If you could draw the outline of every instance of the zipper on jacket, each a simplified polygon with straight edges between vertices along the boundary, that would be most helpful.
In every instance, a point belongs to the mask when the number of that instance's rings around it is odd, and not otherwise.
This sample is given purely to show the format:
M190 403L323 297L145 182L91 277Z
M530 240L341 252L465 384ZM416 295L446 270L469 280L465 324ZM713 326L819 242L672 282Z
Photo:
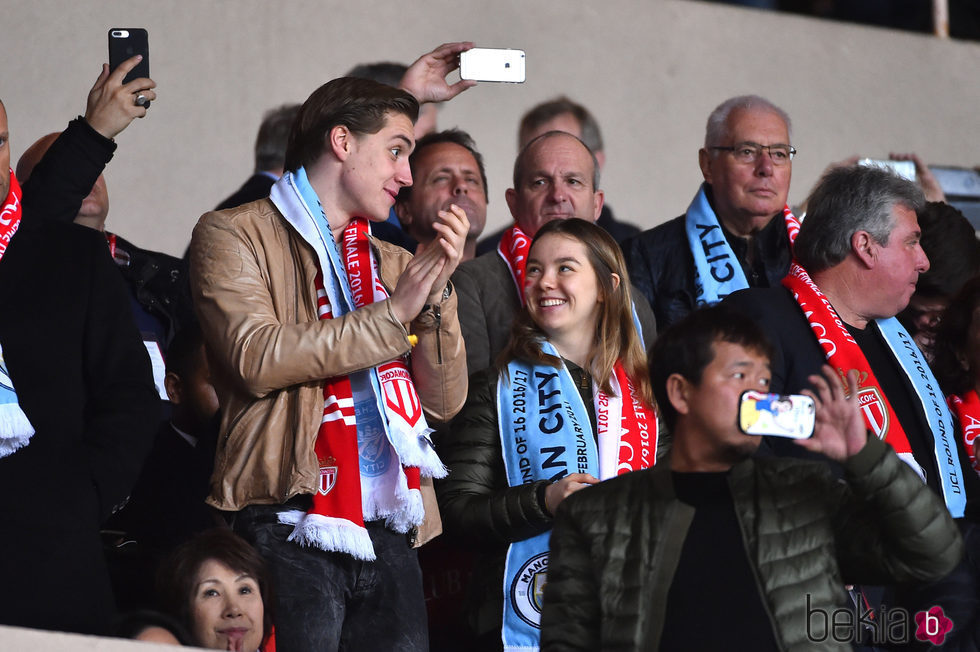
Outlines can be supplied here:
M728 487L732 497L735 514L738 522L744 551L749 558L750 565L758 594L770 623L775 642L780 649L785 649L785 644L781 637L769 604L768 597L763 588L757 565L757 555L751 554L747 546L745 528L741 514L736 503L736 496L731 483L731 479L729 476Z

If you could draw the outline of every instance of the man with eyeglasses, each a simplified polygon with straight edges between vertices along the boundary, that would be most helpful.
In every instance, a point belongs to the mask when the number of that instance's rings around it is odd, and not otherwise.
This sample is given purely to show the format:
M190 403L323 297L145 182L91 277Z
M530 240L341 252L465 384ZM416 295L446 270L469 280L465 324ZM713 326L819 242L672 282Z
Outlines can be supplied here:
M788 271L791 260L790 242L800 226L786 205L795 150L790 143L791 120L784 111L762 97L752 95L730 98L717 107L708 117L704 146L699 151L699 164L705 180L685 214L623 242L632 282L651 302L659 328L666 328L699 306L714 304L740 288L777 286Z

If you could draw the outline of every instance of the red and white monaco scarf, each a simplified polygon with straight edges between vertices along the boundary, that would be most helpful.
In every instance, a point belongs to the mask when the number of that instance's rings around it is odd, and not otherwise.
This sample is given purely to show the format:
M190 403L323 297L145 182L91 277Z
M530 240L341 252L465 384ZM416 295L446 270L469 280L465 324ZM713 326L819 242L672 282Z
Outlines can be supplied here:
M980 462L976 451L978 435L980 435L980 398L975 390L970 390L962 396L951 395L948 402L951 409L956 416L959 424L960 436L972 467L980 476Z
M915 462L908 439L892 407L880 386L865 356L826 297L800 265L794 262L782 282L792 293L794 298L799 304L809 324L826 355L829 363L844 380L849 369L859 370L858 400L867 427L881 439L887 442L904 461L921 474L920 466Z
M627 375L621 363L617 361L613 375L613 389L616 395L609 396L600 391L598 383L593 383L593 395L597 421L597 437L599 452L599 479L603 480L632 471L652 467L655 463L659 438L658 420L655 411L642 402L638 396L633 382Z
M13 170L9 168L9 188L0 213L0 260L4 254L10 242L20 225L22 216L21 196L22 192Z
M350 377L345 375L326 379L323 392L324 411L314 448L320 465L317 490L308 513L296 510L280 513L280 522L296 526L289 540L328 551L344 552L363 560L375 560L375 553L363 521L384 518L389 529L404 533L423 522L424 512L420 490L420 477L444 477L446 471L428 440L429 430L409 370L401 358L362 372L368 374L375 393L386 435L382 442L396 458L395 471L375 478L360 474L358 450L358 432ZM317 282L318 318L331 319L389 297L379 277L377 261L369 242L367 221L358 217L350 222L344 232L339 255L321 209L311 210L314 195L302 168L297 174L287 173L274 187L270 197L290 224L312 245L321 261Z
M926 481L926 472L913 455L908 438L892 406L873 373L865 356L830 303L802 267L794 262L783 284L792 291L829 362L843 379L849 370L856 369L859 373L858 403L867 427L895 450L896 454ZM874 320L882 338L910 382L931 436L932 454L938 473L937 480L948 510L955 519L963 516L966 500L961 470L955 444L953 419L938 389L938 383L911 337L895 317Z
M527 260L532 240L516 224L505 231L498 245L497 251L507 265L516 286L521 305L525 305L525 284Z
M5 457L28 444L35 431L27 417L19 405L16 394L3 357L2 347L0 347L0 458ZM10 242L20 226L22 216L21 189L13 170L9 170L9 189L0 211L0 259L1 261Z

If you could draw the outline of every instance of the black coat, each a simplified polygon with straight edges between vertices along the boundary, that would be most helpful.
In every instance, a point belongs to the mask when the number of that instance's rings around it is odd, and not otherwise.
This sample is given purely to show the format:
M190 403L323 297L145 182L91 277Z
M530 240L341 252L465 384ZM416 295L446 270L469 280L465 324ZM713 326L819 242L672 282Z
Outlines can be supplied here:
M249 202L268 197L272 187L275 183L275 179L265 174L259 173L255 173L237 190L234 193L218 204L215 210L221 210L236 207Z
M23 223L0 261L0 343L20 404L36 431L27 446L0 460L0 588L0 624L96 633L105 629L114 608L98 529L105 517L127 497L150 446L159 417L160 401L153 387L149 359L133 320L126 289L111 259L101 233L77 225L56 223L57 218L75 214L110 155L112 148L94 149L83 144L88 126L76 120L48 152L24 188ZM77 154L68 165L62 157L66 152Z
M101 234L81 226L55 224L38 226L23 225L0 262L0 343L20 404L36 431L27 446L0 460L0 519L5 533L0 539L0 623L88 632L103 629L113 609L99 533L100 522L127 497L150 446L161 406L151 378L149 359L133 321L124 285L108 254Z
M801 310L789 291L783 287L749 289L733 293L724 301L757 321L776 349L771 360L771 378L770 391L776 393L797 393L810 386L808 377L819 373L827 359ZM931 430L911 383L892 357L890 368L878 368L875 372L907 435L915 458L926 472L928 483L935 491L941 492ZM968 502L968 516L975 518L980 505L975 503L980 494L980 480L972 471L961 440L955 437ZM789 440L771 437L766 440L767 447L779 455L813 457Z
M684 214L622 243L631 281L651 304L658 326L662 330L680 320L696 307L697 293L694 262L686 232ZM784 220L778 215L752 239L755 264L751 266L747 263L749 243L721 228L736 257L740 262L750 287L779 287L781 279L787 274L791 261L789 242Z
M745 553L754 570L780 650L851 650L850 644L836 642L807 611L811 606L829 612L844 605L844 582L918 582L940 578L952 569L962 556L963 545L955 526L935 495L878 439L870 439L864 449L846 461L846 484L835 480L822 465L791 459L748 459L734 466L727 479L734 503ZM559 506L550 542L551 554L543 603L541 652L580 650L658 650L669 593L696 509L676 499L669 464L665 462L647 470L628 473L572 495ZM732 640L731 649L751 649L752 641ZM704 590L731 593L731 587L707 585ZM807 640L811 626L824 643ZM714 626L708 617L704 626Z
M77 215L82 199L87 195L116 148L115 143L94 131L82 118L71 121L65 131L58 137L35 167L23 187L24 214L34 221L45 221L71 224ZM117 238L116 251L117 268L122 275L134 303L133 310L144 311L153 325L146 324L144 330L155 331L164 352L179 328L194 319L186 262L169 255L139 248L121 238Z

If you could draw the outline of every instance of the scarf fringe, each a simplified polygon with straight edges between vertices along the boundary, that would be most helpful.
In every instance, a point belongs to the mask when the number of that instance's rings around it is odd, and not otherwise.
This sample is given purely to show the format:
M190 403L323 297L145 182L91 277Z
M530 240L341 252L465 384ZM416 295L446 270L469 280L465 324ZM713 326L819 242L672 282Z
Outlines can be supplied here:
M400 477L393 487L393 495L388 496L388 500L378 500L379 492L373 492L363 506L364 519L370 521L384 518L388 528L400 533L406 533L414 527L420 526L424 522L425 513L420 490L410 488L403 473L400 473Z
M295 510L278 513L279 523L295 526L287 540L303 546L316 548L328 552L342 552L364 561L374 561L376 557L370 537L366 529L348 520Z
M389 421L388 438L402 465L408 467L415 467L419 468L421 476L440 479L446 477L448 471L438 456L429 437L430 433L435 432L430 428L426 428L420 436L410 428Z
M17 403L0 404L0 458L5 457L28 445L35 431L26 415Z
M410 489L405 503L403 508L392 514L386 516L386 526L393 531L401 533L406 533L415 527L419 526L423 523L425 515L421 492L415 489Z

